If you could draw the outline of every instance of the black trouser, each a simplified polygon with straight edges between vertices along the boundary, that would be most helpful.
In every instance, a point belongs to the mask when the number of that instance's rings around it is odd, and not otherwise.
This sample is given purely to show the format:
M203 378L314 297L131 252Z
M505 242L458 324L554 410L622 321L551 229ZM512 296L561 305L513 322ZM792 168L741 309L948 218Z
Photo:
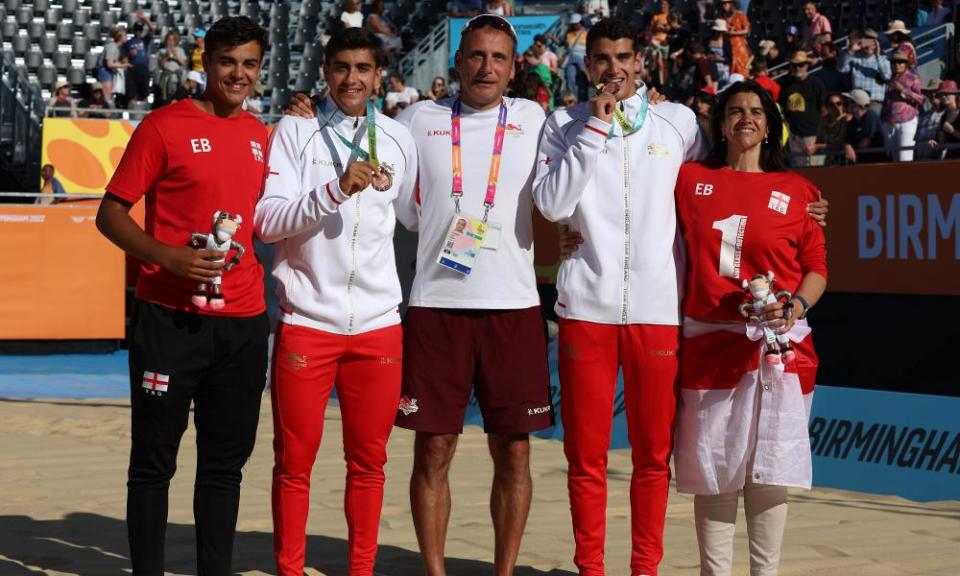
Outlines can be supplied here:
M269 323L266 314L248 318L211 317L174 310L139 301L130 348L132 423L132 445L128 477L127 526L134 574L138 576L162 576L164 565L164 542L167 519L169 482L176 469L176 458L182 434L186 430L192 401L197 435L197 471L194 496L198 575L230 575L234 535L238 510L242 468L253 449L266 376Z

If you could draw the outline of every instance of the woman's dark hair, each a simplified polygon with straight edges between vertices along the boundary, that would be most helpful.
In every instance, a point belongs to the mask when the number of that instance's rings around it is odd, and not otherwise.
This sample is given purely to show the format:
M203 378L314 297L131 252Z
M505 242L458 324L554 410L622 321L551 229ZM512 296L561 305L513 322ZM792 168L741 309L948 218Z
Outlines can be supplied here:
M761 145L760 163L761 169L765 172L780 172L789 170L783 146L784 122L781 112L767 91L753 80L746 80L735 83L721 92L713 109L711 121L711 134L713 147L710 159L714 165L726 165L727 145L722 133L722 125L725 119L727 104L734 95L744 93L753 93L759 97L765 115L768 128L768 136Z
M223 17L214 23L205 34L205 49L209 54L221 47L225 47L229 49L251 42L257 42L261 50L261 58L267 45L267 31L246 16Z
M353 27L336 34L326 43L324 57L326 63L332 63L336 55L343 51L365 49L371 51L376 66L381 67L386 60L382 42L374 33L365 28L359 28Z
M632 46L635 53L639 49L637 37L629 23L625 20L613 17L609 17L601 20L592 26L587 34L586 43L586 51L589 56L594 43L600 39L605 38L614 41L625 38L631 40Z

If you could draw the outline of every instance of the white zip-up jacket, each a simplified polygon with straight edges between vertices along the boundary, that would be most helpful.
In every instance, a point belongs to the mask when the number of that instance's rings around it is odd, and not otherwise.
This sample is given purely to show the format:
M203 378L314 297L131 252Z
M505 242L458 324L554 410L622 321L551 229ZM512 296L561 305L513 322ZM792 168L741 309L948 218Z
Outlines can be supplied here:
M533 196L538 208L549 221L565 222L584 236L584 244L561 264L558 274L556 312L560 317L608 324L642 324L679 325L683 266L681 241L677 233L674 192L678 172L683 162L700 158L702 150L694 112L684 106L666 103L649 107L642 128L626 136L618 125L610 138L611 124L592 116L587 102L570 109L557 111L547 119L541 139ZM642 85L636 94L622 102L625 115L632 124L640 111L646 90Z
M339 334L357 334L400 323L398 307L402 297L396 269L393 242L394 229L397 218L409 229L416 229L415 189L417 169L417 152L408 129L378 112L376 116L377 153L381 163L389 163L395 171L390 189L381 192L370 187L349 197L340 190L339 177L358 156L335 135L334 130L368 151L365 119L345 116L328 97L323 110L318 109L314 120L284 116L274 129L269 145L269 172L262 197L255 210L256 231L263 241L277 244L272 273L277 280L283 322Z

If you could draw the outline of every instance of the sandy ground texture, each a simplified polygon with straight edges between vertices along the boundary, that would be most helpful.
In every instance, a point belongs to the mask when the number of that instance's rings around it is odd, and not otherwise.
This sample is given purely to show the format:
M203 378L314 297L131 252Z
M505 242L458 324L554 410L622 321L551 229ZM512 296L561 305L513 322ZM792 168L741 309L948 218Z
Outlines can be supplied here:
M111 575L129 572L124 519L125 481L129 435L129 406L125 401L0 400L0 575L56 574ZM820 489L793 495L780 575L892 576L897 575L957 576L960 572L960 502L919 504L897 498ZM447 551L450 576L492 575L493 537L488 514L489 483L492 471L483 433L470 427L462 437L452 472L453 507ZM516 574L520 576L575 574L563 453L558 441L533 440L534 500ZM344 477L338 409L328 410L324 442L314 470L311 512L308 529L308 575L346 575L346 528L341 509ZM273 574L271 538L270 487L272 421L266 396L256 450L245 471L234 567L241 574ZM407 482L412 460L413 433L396 429L390 442L387 488L381 528L378 572L386 576L411 576L422 574L407 498ZM175 574L195 574L191 505L195 452L191 430L182 443L179 471L172 484L167 546L168 570ZM608 575L629 575L628 492L629 452L611 452L607 549ZM660 570L663 576L698 575L698 555L692 517L692 499L672 492L666 525L666 555ZM736 574L747 574L745 528L741 517L736 550Z

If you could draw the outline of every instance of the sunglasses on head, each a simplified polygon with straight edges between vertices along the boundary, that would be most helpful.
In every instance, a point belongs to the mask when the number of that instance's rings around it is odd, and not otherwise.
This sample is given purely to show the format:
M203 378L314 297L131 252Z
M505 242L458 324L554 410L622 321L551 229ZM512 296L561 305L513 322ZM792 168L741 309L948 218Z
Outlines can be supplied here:
M464 26L461 33L462 36L479 29L486 28L492 28L503 32L507 34L516 42L518 37L515 29L505 18L492 14L483 14L471 18Z

